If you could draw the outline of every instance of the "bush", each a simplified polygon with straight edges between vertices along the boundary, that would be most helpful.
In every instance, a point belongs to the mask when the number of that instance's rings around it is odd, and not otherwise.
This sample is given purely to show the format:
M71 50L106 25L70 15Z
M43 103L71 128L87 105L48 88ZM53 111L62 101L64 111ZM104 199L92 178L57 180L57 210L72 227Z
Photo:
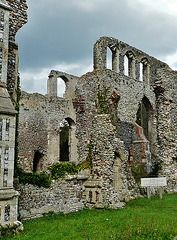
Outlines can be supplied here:
M78 173L81 169L85 169L89 167L90 165L89 161L86 161L81 163L75 164L73 164L66 162L55 163L53 164L49 167L48 166L48 170L50 170L51 174L51 178L53 179L64 178L66 173L70 174L74 174Z
M40 187L46 187L46 188L50 187L51 180L50 179L50 175L44 172L38 173L28 173L23 170L22 169L18 167L16 170L16 175L17 175L19 179L19 183L36 185Z

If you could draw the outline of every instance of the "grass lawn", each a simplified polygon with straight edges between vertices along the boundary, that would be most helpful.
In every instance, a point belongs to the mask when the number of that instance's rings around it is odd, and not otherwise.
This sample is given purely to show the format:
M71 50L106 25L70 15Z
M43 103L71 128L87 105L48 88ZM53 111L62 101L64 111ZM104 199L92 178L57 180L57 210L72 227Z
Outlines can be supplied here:
M100 210L94 209L90 210L86 209L75 213L71 213L66 215L62 214L56 215L49 215L43 218L35 219L23 222L24 226L24 230L20 235L10 238L4 238L2 239L27 240L54 240L58 239L62 240L64 239L71 240L75 239L79 240L84 239L95 239L99 240L108 239L137 239L141 240L146 239L165 239L163 240L173 239L177 234L177 194L164 194L162 200L157 196L153 196L150 200L146 198L140 198L129 202L124 209L112 210Z

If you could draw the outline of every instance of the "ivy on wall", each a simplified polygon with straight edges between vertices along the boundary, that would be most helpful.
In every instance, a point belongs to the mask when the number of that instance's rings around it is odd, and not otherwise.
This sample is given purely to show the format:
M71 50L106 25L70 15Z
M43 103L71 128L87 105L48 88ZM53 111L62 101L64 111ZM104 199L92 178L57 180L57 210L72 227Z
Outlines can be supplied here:
M86 161L78 163L79 164L73 164L66 162L60 162L52 164L48 169L50 172L51 173L50 178L53 179L64 178L66 173L71 174L75 174L82 170L89 168L91 165L91 152L93 147L91 143L90 142L87 146L89 150L88 153L88 155Z
M44 172L38 173L30 173L26 172L22 169L17 166L16 169L16 177L18 177L19 184L20 183L25 184L29 183L28 184L36 185L40 187L46 187L46 188L50 187L51 181L50 174Z
M100 83L98 86L97 95L95 102L95 104L97 111L98 114L110 114L111 121L114 126L116 126L117 131L118 133L118 103L120 99L120 96L117 90L115 88L109 96L110 90L110 89L108 86L107 89L104 85L101 89Z
M36 185L40 187L46 187L46 188L50 187L51 182L54 178L56 180L60 178L65 178L66 173L71 174L75 174L82 170L89 168L90 168L91 164L91 154L93 146L90 142L87 146L89 150L88 153L88 155L86 161L78 163L79 164L74 164L67 162L61 162L55 163L48 167L49 173L44 172L38 173L28 173L23 170L17 166L16 167L16 177L18 177L19 184L20 183L25 184L29 183L28 184Z
M108 95L107 97L109 89L110 88L103 87L103 89L100 88L100 85L98 85L97 95L97 99L95 100L95 104L97 109L97 113L100 114L108 114L109 112L109 108Z

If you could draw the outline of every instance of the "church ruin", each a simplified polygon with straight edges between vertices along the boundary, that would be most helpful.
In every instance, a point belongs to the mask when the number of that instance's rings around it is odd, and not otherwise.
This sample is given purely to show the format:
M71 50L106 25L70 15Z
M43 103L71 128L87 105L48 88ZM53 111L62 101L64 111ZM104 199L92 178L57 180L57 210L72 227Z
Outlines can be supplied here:
M65 179L66 182L79 187L80 195L75 189L71 189L76 193L74 209L82 208L83 204L87 206L104 207L108 205L113 208L122 206L122 199L128 200L139 195L139 190L132 174L133 169L140 166L147 175L158 165L157 175L167 177L168 184L167 191L176 191L177 169L176 159L177 155L176 146L177 135L176 122L176 98L177 78L176 71L171 70L168 65L123 42L110 37L101 37L94 45L94 70L79 77L55 70L50 72L47 84L47 92L45 96L37 93L31 94L22 92L19 128L19 164L25 171L30 172L34 171L34 164L37 164L36 172L44 171L53 163L63 161L60 157L60 123L64 120L68 122L69 130L69 156L67 160L71 163L85 162L89 153L88 144L93 145L91 154L92 162L87 174L81 173L76 176ZM64 201L61 193L60 199L53 196L56 202L62 202L66 207L63 211L73 211L71 207L72 197L69 191ZM39 205L32 215L24 207L24 201L21 207L21 211L24 215L29 217L47 210L39 199ZM57 96L57 78L62 78L66 87L63 98ZM107 68L108 61L107 54L108 50L112 52L112 69ZM56 205L48 209L58 212ZM21 190L29 193L29 189L22 186ZM38 158L35 157L38 151ZM33 193L32 198L36 199Z
M68 162L74 164L85 162L89 156L90 162L89 167L74 175L68 175L63 179L54 180L48 189L27 184L17 184L16 189L20 192L19 203L19 211L21 219L28 219L41 216L48 212L71 212L86 207L95 207L100 208L109 207L113 208L122 207L124 202L136 197L141 193L136 178L138 168L147 175L153 172L158 176L165 176L167 180L167 192L177 191L176 181L177 177L177 116L176 112L177 102L177 72L172 70L168 65L125 43L111 37L102 37L94 44L93 59L94 70L80 77L56 70L51 70L48 78L46 95L36 93L30 94L25 92L21 93L18 130L19 135L18 142L19 149L18 160L18 166L26 172L39 173L48 169L52 164L60 162ZM12 16L5 26L10 28L9 41L6 37L1 43L2 52L8 49L9 53L2 62L0 90L1 90L0 121L0 150L1 170L0 181L1 185L0 192L1 222L12 221L11 215L17 217L17 208L11 207L11 201L15 201L13 206L17 206L17 193L13 188L13 171L15 139L15 117L17 113L13 107L18 95L16 90L19 83L17 61L17 52L18 48L14 41L16 31L27 21L26 10L26 1L15 1L15 5L9 1L1 1L2 11ZM57 78L62 78L65 84L65 92L63 97L57 97ZM68 136L64 155L60 155L63 151L61 143L62 131L66 125ZM23 16L20 21L10 21L17 18L11 14L15 12ZM108 50L112 54L111 69L108 69ZM6 46L2 43L6 40ZM12 209L16 212L11 214Z

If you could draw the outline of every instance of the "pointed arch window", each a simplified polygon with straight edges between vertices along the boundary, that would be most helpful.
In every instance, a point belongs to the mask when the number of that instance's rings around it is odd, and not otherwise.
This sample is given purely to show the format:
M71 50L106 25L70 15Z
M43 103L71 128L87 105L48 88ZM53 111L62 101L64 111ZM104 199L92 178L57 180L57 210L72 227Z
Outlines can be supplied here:
M135 59L134 54L130 51L129 51L125 54L124 59L124 73L127 77L128 76L132 78L135 78Z

